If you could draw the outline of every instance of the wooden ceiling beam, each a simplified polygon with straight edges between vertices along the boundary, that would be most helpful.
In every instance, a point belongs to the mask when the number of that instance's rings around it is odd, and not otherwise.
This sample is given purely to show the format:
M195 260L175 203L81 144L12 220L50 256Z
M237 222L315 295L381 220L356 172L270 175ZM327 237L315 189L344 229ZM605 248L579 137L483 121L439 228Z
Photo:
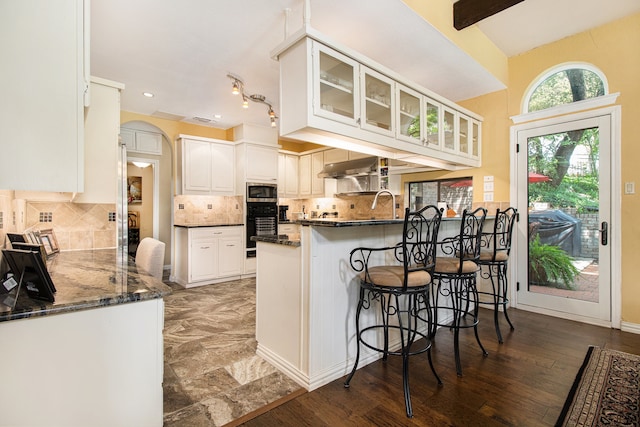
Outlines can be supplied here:
M525 0L459 0L453 4L454 26L457 30L461 30L523 1Z

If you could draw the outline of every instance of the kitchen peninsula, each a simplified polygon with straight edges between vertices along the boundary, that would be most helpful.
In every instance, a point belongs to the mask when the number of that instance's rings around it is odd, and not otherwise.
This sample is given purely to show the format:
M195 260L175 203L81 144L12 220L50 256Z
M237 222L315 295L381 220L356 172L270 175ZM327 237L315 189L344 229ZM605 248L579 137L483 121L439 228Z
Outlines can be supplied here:
M258 354L276 366L309 391L347 375L352 366L356 351L355 328L355 314L358 298L357 274L351 269L349 258L350 251L358 246L373 247L391 246L402 240L403 219L383 220L312 219L295 221L301 225L300 235L287 238L256 237L258 254L256 284L256 336L258 343ZM460 226L459 218L443 218L439 232L446 235L455 234ZM364 366L380 357L379 353L363 348L359 366ZM374 309L360 315L363 329L374 321ZM371 261L380 264L393 260L375 259L373 254Z
M3 386L0 391L0 425L50 426L55 425L77 426L84 425L100 426L129 425L162 426L162 405L164 296L172 292L168 286L144 272L139 272L132 261L119 261L114 249L101 250L61 252L48 261L48 270L57 290L54 303L36 301L21 294L14 309L0 313L0 338L3 348L0 376Z

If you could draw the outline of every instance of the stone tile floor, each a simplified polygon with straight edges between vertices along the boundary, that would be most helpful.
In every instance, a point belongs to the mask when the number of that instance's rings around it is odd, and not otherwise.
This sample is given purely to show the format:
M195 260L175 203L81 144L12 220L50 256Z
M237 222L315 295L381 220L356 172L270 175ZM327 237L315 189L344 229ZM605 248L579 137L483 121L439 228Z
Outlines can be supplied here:
M244 279L235 281L187 289L165 280L173 289L174 293L165 298L165 322L164 339L165 355L164 378L164 427L213 427L227 424L299 390L300 386L288 378L274 367L256 355L257 343L255 339L255 279Z

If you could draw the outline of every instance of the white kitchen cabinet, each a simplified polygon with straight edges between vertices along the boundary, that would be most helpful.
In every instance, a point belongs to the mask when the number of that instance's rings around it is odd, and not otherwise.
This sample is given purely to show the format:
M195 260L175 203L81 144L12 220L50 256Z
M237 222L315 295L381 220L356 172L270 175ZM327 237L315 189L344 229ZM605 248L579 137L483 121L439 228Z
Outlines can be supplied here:
M186 288L238 279L243 271L243 247L242 242L243 226L218 226L216 227L175 227L175 249L176 257L174 274L175 281Z
M191 233L189 242L189 261L190 269L188 275L188 282L197 282L209 279L215 279L217 276L217 266L215 260L217 260L219 255L218 246L218 239L210 233L199 237L195 233Z
M280 132L283 137L339 148L345 147L345 140L351 150L366 155L408 161L433 168L453 170L481 166L481 146L473 147L470 137L463 153L459 145L459 116L476 122L481 135L481 117L380 65L347 47L324 41L321 34L308 29L308 36L282 44L276 55L280 64L281 109ZM307 189L301 184L301 193Z
M314 114L357 127L359 119L360 98L359 93L359 63L321 44L316 44L313 51L314 63L318 66L313 68L314 81L318 83L313 85L314 95Z
M0 2L0 14L3 18L0 28L0 55L2 62L0 69L0 93L3 100L0 104L0 145L4 161L0 178L0 189L65 192L84 192L84 109L89 87L89 48L88 13L83 0L70 0L59 2L44 0Z
M211 192L217 194L233 194L235 189L235 151L234 146L228 143L210 143L211 155L211 174L212 178L211 183Z
M299 191L299 155L293 154L279 153L278 168L278 196L284 198L294 198L298 197Z
M324 165L328 164L346 161L349 160L349 152L346 150L335 148L324 151Z
M455 154L459 153L459 128L456 111L447 107L443 107L443 119L442 126L443 130L442 149L443 151Z
M299 156L299 195L303 197L311 195L311 190L312 186L311 181L311 154Z
M240 143L236 145L236 163L238 178L238 194L244 195L245 182L272 183L277 182L278 176L278 145L266 145L251 143Z
M162 155L162 135L159 133L125 128L121 128L121 133L122 141L127 147L127 152L158 155Z
M361 74L360 78L361 86L361 106L362 116L360 125L363 129L385 135L391 137L395 136L394 116L396 108L395 87L395 83L389 78L365 66L360 66Z
M118 178L117 168L120 155L120 146L118 137L120 129L120 96L124 85L107 80L91 77L91 104L85 113L85 181L84 192L78 193L73 201L79 203L116 203Z
M181 194L204 195L232 195L235 191L235 153L233 144L227 141L218 140L191 136L179 135L176 147L178 171L177 176L177 189Z
M324 197L324 179L318 177L318 175L324 167L324 159L323 152L322 151L300 156L299 161L299 192L300 196L315 196Z
M396 138L423 146L425 140L423 124L422 95L414 90L398 84L396 88L396 104L398 108L396 108Z
M288 235L295 234L299 234L300 232L300 226L299 224L291 223L279 223L278 226L278 234L284 234Z
M317 176L322 170L324 166L324 152L316 152L311 154L311 195L316 196L324 197L324 179Z

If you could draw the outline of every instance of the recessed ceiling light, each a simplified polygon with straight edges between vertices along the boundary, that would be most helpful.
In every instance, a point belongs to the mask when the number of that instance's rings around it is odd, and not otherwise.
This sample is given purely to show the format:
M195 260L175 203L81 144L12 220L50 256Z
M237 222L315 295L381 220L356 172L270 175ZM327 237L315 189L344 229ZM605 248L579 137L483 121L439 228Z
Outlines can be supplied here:
M222 115L220 114L215 114L214 117L216 119L221 119L222 117Z
M150 98L154 97L154 94L149 92L143 92L143 95L146 97Z

